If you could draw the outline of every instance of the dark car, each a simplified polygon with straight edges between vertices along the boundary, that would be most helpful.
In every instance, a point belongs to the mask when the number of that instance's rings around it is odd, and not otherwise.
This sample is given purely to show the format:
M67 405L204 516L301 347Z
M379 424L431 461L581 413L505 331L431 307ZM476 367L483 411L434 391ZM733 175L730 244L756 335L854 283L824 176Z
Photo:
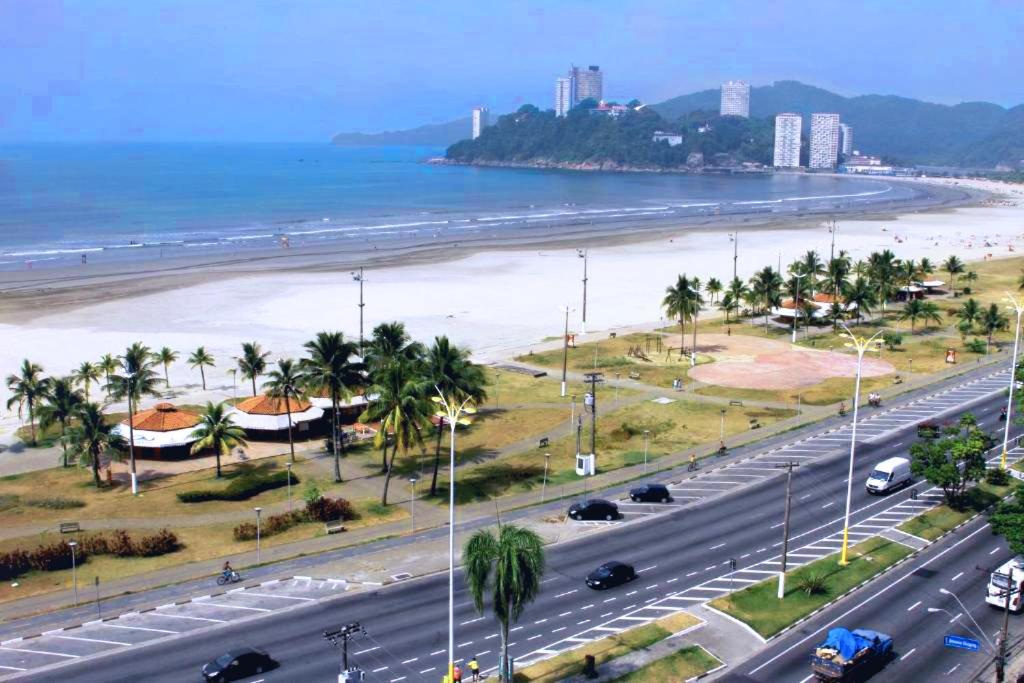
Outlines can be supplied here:
M621 562L613 561L603 564L587 576L586 583L590 588L597 589L606 589L626 583L636 578L636 572L632 566Z
M641 486L630 490L629 494L630 498L633 502L654 502L667 503L673 499L667 487L661 484L645 484Z
M591 499L581 503L573 504L569 509L569 517L575 520L605 520L610 521L619 518L619 512L616 503L601 499Z
M275 662L266 652L254 648L242 647L230 651L203 666L202 673L204 680L221 682L236 680L264 672L274 668Z

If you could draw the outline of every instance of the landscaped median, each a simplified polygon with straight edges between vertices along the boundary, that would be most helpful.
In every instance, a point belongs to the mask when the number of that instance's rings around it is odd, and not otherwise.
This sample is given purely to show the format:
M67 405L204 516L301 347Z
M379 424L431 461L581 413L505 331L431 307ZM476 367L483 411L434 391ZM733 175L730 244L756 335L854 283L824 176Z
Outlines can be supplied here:
M977 486L967 491L962 509L955 509L945 504L940 505L910 519L896 528L901 531L929 541L934 541L958 526L968 521L1009 494L1014 489L1010 485L998 486L985 482L980 482Z
M515 674L515 681L522 683L553 683L582 674L586 655L593 655L598 667L612 660L649 647L673 635L699 625L701 621L689 613L682 612L584 645L580 647L524 668ZM720 665L719 661L699 647L686 647L666 658L674 661L665 663L666 671L678 671L672 677L655 679L626 677L621 680L684 680L703 673ZM664 659L650 665L660 664Z
M778 579L769 579L712 601L710 606L745 623L764 638L768 638L833 601L879 574L913 552L910 547L879 537L873 537L850 548L846 567L839 565L839 554L833 554L787 573L785 597L781 600L777 599Z

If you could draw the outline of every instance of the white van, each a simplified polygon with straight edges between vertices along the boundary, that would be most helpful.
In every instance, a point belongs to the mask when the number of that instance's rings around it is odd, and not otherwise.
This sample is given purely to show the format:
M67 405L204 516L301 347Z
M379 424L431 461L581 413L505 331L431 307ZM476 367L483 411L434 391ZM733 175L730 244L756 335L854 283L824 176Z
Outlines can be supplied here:
M1021 592L1024 587L1024 557L1018 556L1000 566L990 577L990 581L986 590L986 603L1005 610L1007 591L1010 587L1010 610L1019 613L1022 609L1022 599Z
M907 458L892 457L877 464L873 471L869 475L866 484L866 489L869 494L884 494L908 485L913 482L910 467L910 462Z

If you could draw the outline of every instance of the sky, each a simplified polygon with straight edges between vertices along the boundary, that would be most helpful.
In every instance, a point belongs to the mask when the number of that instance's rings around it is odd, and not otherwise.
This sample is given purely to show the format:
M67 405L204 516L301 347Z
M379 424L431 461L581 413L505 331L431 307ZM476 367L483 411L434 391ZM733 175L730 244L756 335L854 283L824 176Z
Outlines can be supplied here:
M477 104L504 113L528 102L551 108L554 82L571 65L599 64L605 73L605 98L657 102L740 78L758 86L789 78L847 95L894 94L937 102L988 101L1008 106L1024 103L1024 79L1018 75L1024 56L1024 3L1019 0L576 0L518 1L263 0L0 0L0 141L327 141L336 132L398 129L464 117Z

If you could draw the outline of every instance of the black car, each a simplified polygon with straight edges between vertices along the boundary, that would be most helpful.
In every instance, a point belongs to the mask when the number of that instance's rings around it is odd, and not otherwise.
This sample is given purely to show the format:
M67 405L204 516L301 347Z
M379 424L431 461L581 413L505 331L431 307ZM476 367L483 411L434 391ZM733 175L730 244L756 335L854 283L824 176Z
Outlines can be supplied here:
M614 561L603 564L587 576L586 583L590 588L597 589L605 589L623 584L633 580L637 576L633 566L623 563Z
M202 673L204 680L221 682L236 680L264 672L274 668L276 662L265 652L256 648L241 647L230 651L203 666Z
M569 517L575 520L604 520L611 521L620 517L617 505L615 503L601 499L590 499L582 503L573 504L569 509Z
M641 486L630 490L629 494L630 498L633 502L654 502L667 503L673 499L667 487L661 484L645 484Z

